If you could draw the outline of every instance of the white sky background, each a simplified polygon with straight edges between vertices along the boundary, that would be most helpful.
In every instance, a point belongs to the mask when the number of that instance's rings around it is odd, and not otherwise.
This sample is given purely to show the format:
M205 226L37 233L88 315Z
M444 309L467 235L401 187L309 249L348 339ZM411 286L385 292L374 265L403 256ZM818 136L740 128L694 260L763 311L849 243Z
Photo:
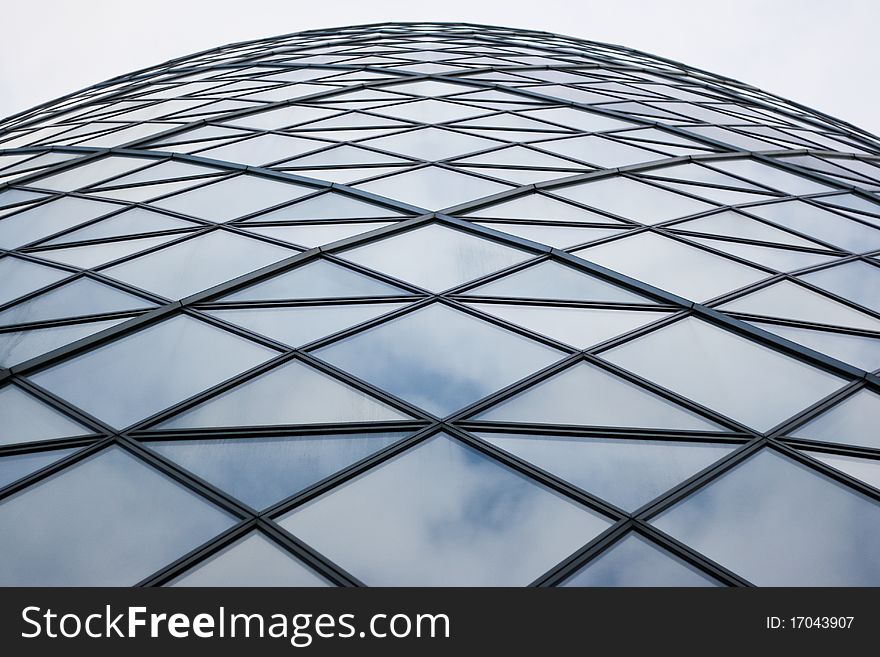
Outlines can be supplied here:
M880 134L880 116L875 108L880 97L876 69L880 59L880 41L877 34L880 0L336 0L30 0L26 2L3 1L4 30L0 43L0 118L95 83L180 56L229 43L310 29L387 21L442 21L479 23L549 31L580 38L628 46L746 82Z

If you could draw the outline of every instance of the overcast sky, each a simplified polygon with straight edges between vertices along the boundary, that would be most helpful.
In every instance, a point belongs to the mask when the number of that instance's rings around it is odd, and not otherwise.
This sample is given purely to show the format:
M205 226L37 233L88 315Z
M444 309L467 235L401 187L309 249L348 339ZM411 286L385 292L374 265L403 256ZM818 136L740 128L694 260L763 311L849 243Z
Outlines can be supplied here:
M0 118L89 85L166 60L228 43L315 28L388 21L460 21L544 30L586 39L625 45L743 81L827 113L879 134L877 67L880 57L877 30L880 6L877 0L529 0L220 0L33 0L4 4L4 26L0 48Z

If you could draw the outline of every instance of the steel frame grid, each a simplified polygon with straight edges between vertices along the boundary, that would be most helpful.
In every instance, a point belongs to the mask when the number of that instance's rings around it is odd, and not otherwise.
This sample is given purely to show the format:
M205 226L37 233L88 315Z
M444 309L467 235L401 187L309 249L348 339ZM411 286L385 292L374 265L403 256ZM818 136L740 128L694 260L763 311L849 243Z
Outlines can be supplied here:
M552 190L600 178L639 173L679 162L711 162L718 159L749 157L802 177L818 181L837 190L851 190L858 198L875 199L855 184L848 187L837 179L772 158L773 153L764 154L731 147L718 141L670 128L661 122L642 119L618 111L562 100L508 85L478 83L451 74L418 74L369 66L343 66L330 64L284 66L285 71L308 67L404 75L407 82L429 80L448 81L484 89L497 89L546 102L535 107L574 107L683 135L724 152L664 159L663 161L595 171L532 185L520 185L510 191L471 201L438 213L426 213L423 209L393 201L349 186L323 182L263 167L251 167L182 153L140 150L138 147L196 126L213 124L217 119L195 121L120 147L108 149L71 146L30 147L8 151L10 153L78 152L92 155L36 171L26 181L81 166L102 156L127 155L156 161L194 162L230 172L231 177L234 171L318 188L314 195L281 204L287 207L330 190L415 215L413 218L389 217L381 221L394 221L396 223L321 247L295 254L290 244L239 230L240 222L249 215L219 224L196 220L204 229L194 228L179 239L101 265L102 268L139 257L216 230L234 232L291 248L291 257L182 300L169 303L148 292L101 275L100 271L86 270L82 275L162 304L157 309L139 313L137 318L0 372L0 382L12 382L82 423L96 429L96 436L0 447L0 455L79 445L91 446L1 489L0 500L112 444L118 444L187 487L242 518L241 523L140 583L144 585L163 584L254 528L311 565L315 570L339 585L358 585L360 581L305 546L269 521L442 431L532 479L612 518L618 518L616 525L534 582L538 586L564 581L629 530L647 537L699 569L730 585L749 585L750 583L647 524L646 520L677 501L684 498L740 463L761 448L774 449L873 498L880 499L879 491L791 448L800 446L819 447L822 452L880 457L880 450L784 438L784 433L826 410L860 388L880 389L878 377L741 322L742 313L728 316L585 261L568 253L449 216L491 205L505 199L518 198L538 191L561 200ZM267 371L279 363L295 359L333 375L414 417L413 423L369 425L373 430L393 430L392 426L420 431L259 513L140 445L144 438L178 440L215 434L211 431L151 432L148 425L211 397L223 389L229 389L256 375L255 371ZM533 431L538 427L523 425L517 427L474 424L466 419L476 408L488 407L576 362L589 362L733 430L722 435L689 435L687 431L621 431L610 427L540 426L541 433L565 433L567 435L636 435L650 439L677 439L742 443L742 447L631 514L481 440L469 432L486 428L515 432ZM438 418L316 359L307 352L331 344L437 302L571 354L562 360L496 392L447 418ZM120 433L34 384L21 376L133 333L141 328L183 313L279 351L279 356L143 420ZM601 360L598 354L616 344L621 344L691 315L746 336L758 343L853 380L845 387L762 435L661 387ZM211 299L260 281L319 257L409 290L414 293L408 306L294 349L264 336L206 315L199 310L210 307L231 307L209 303ZM459 296L461 292L549 258L662 302L654 308L679 310L671 315L582 351L492 316L461 303L481 298ZM535 253L535 258L435 295L386 274L379 274L337 258L335 253L434 222ZM621 217L615 217L632 227L621 235L586 242L592 245L625 238L639 232L651 232L774 274L774 277L720 297L717 302L734 298L784 279L819 292L830 299L878 318L880 314L826 290L821 290L786 272L778 272L722 251L714 250L687 240L687 236L666 228L704 214L709 215L729 205L646 227ZM378 80L228 114L229 117L246 116L285 106L301 106L309 102L353 90L392 87L402 80ZM224 436L247 432L249 435L339 433L341 431L362 431L365 427L352 424L262 428L242 427L222 430ZM867 254L853 254L828 244L837 253L847 258L794 271L818 271L848 261L879 265ZM107 318L108 314L15 326L17 330ZM78 277L76 274L11 302L5 308L54 289ZM43 264L38 258L40 251L24 248L0 252ZM38 241L42 242L105 219L105 215ZM354 139L327 144L319 153L340 145L370 146ZM90 198L87 191L55 193L46 202L66 196ZM650 70L651 75L675 78L666 72L642 67L608 66L608 68ZM763 321L811 327L808 323L754 316ZM499 70L553 70L552 66L511 66ZM811 149L778 151L785 154L841 153ZM133 207L153 208L149 203L121 203L119 213ZM211 69L237 69L245 65L216 63ZM75 244L82 246L112 242L112 239L87 240ZM357 298L356 303L375 303L390 300L383 298ZM526 298L505 298L504 303L537 303ZM859 222L853 213L823 209ZM268 307L269 305L308 305L300 301L298 304L246 304L244 307ZM763 241L738 238L734 241L761 246ZM535 151L532 142L508 142ZM838 333L854 332L840 327L820 326ZM644 183L662 187L662 182L635 177ZM193 220L192 216L164 211L165 214ZM587 209L589 207L564 198L566 204ZM578 66L579 69L601 70L601 65ZM79 272L79 268L52 265L61 270ZM505 165L485 165L486 169L505 170ZM502 111L487 110L487 116L500 116ZM326 304L330 299L318 299L307 303ZM288 134L270 130L253 134ZM591 304L568 304L574 307L590 307ZM568 251L580 249L583 244L568 247ZM777 201L801 197L779 196ZM150 232L156 234L174 234L176 231ZM504 110L518 116L520 109ZM338 303L354 303L355 300L335 300ZM350 223L362 220L347 219L338 223ZM271 210L271 208L252 213L255 216ZM206 184L225 178L211 177ZM498 71L497 67L473 70ZM489 148L484 153L508 147ZM3 182L0 190L12 186ZM191 61L192 56L175 61ZM439 167L457 170L441 163ZM554 305L543 299L541 305ZM621 308L620 305L606 304L609 307ZM13 183L21 187L21 178ZM346 110L345 115L359 110ZM580 132L583 135L602 133ZM807 199L823 195L808 195Z

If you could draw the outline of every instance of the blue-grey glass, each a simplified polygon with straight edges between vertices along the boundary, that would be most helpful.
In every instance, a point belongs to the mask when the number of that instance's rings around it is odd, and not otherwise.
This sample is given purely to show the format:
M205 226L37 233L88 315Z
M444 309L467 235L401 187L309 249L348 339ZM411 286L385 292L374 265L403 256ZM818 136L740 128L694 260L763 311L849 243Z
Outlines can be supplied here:
M330 583L272 541L258 532L254 531L201 562L171 582L167 586L184 587L329 587Z
M110 156L68 169L60 173L50 175L39 179L31 183L33 187L61 191L70 191L94 184L103 180L149 165L152 161L147 159Z
M184 315L170 319L60 363L31 376L33 381L115 427L122 428L273 357L276 352L245 339Z
M159 428L181 428L284 425L407 420L408 416L373 397L297 361L292 361L247 381L180 414L159 425Z
M622 221L580 208L557 199L533 193L465 214L470 217L479 217L509 219L530 219L554 221L567 221L588 224L594 223L624 225Z
M0 445L4 445L87 435L93 432L19 388L10 384L0 389Z
M870 372L880 369L880 336L874 337L822 330L813 330L805 328L757 322L749 322L756 326L794 342Z
M610 520L542 486L483 455L441 434L279 518L278 524L371 586L511 586L528 584L610 526Z
M325 298L343 298L397 296L410 294L403 289L325 260L315 260L267 280L221 298L223 302L288 300Z
M880 489L880 460L841 455L810 451L804 451L810 456L875 488Z
M131 586L236 523L233 517L118 447L111 447L0 502L0 552L4 557L0 562L0 583L6 586Z
M756 264L765 266L777 271L784 272L794 271L821 264L826 264L840 257L839 256L757 245L731 241L688 236L690 241L748 260Z
M479 137L431 127L376 138L365 141L363 145L394 153L430 161L443 160L458 156L499 146L499 142Z
M96 244L64 248L59 248L35 252L34 255L49 261L61 263L82 269L91 269L118 259L139 253L149 248L157 247L181 236L177 234L107 242Z
M650 299L634 293L573 268L553 261L545 261L468 290L465 294L494 297L507 297L624 303L653 303Z
M67 196L0 219L0 248L16 248L83 223L123 207L118 205Z
M359 200L352 197L330 192L319 195L252 218L247 221L264 221L268 222L327 219L352 219L386 217L401 216L399 212Z
M602 358L758 430L765 431L842 387L845 381L831 374L709 323L689 317L602 353Z
M802 275L802 279L814 285L862 305L880 313L880 267L870 265L862 261L853 261L838 266Z
M566 587L704 587L721 586L720 582L701 572L686 562L637 534L629 533L561 584Z
M8 256L0 258L0 279L3 283L0 287L0 304L4 304L12 300L70 276L69 272L64 271L25 260Z
M413 102L388 106L375 110L376 113L419 123L442 123L460 120L487 113L487 110L473 107L460 105L433 99L426 99Z
M158 294L170 299L180 299L296 254L296 251L222 230L218 230L173 244L162 249L110 267L102 271L105 275Z
M716 161L712 162L711 166L760 183L792 195L802 195L833 191L835 188L824 185L803 176L771 166L750 158L736 160Z
M663 159L662 154L597 136L589 136L543 142L539 145L542 149L605 168L612 168Z
M143 299L118 289L87 278L82 277L18 304L0 313L0 325L9 325L115 312L148 309L155 305Z
M205 311L210 315L238 325L292 346L299 346L377 317L406 305L402 303L346 304L324 306L308 306L273 308L257 308ZM2 333L0 333L0 344L2 344Z
M89 322L20 331L12 331L0 332L0 367L11 367L38 356L98 332L122 322L125 318L114 319L94 322Z
M837 214L804 202L795 200L759 206L748 207L747 211L781 226L786 227L836 246L842 247L858 253L880 248L880 230L857 222Z
M809 248L822 248L819 244L795 235L776 227L763 223L737 211L728 210L675 224L675 229L711 235L718 235L736 238L756 240L780 245L801 246Z
M411 171L356 185L361 189L378 195L392 198L424 209L437 210L458 205L467 201L512 189L510 186L432 166Z
M248 227L247 231L256 234L284 241L288 243L308 248L325 245L343 239L389 225L385 222L360 222L358 223L342 224L334 223L323 225L256 226Z
M0 489L66 457L78 450L80 448L70 448L54 450L0 456Z
M48 196L45 194L28 190L12 189L7 189L0 193L0 208L6 208L18 204L22 204L28 201L35 201Z
M138 207L130 209L103 220L75 230L57 238L47 241L43 245L55 245L73 242L105 238L122 237L128 235L199 227L193 222Z
M730 453L736 446L714 443L554 436L540 434L516 435L493 433L481 433L481 438L627 511L634 511L667 490L677 485Z
M315 351L318 357L384 390L400 397L434 414L446 415L561 358L563 353L440 304L434 304Z
M707 431L719 431L721 427L649 391L587 363L579 363L522 391L475 416L475 420L548 424L570 424L592 426L634 427Z
M880 396L866 389L862 389L822 414L791 432L792 436L827 442L863 446L873 448L880 448L880 434L877 430L877 419L880 415Z
M621 233L621 229L593 227L580 227L548 225L476 222L481 226L557 248L564 249Z
M774 586L877 586L880 582L880 504L829 478L772 450L766 448L650 521L660 529L757 585Z
M306 488L338 471L403 438L405 432L377 433L302 435L277 438L263 438L259 437L161 441L146 443L154 450L210 483L258 510L263 509Z
M254 166L262 166L313 151L326 145L324 142L274 134L266 134L197 152L199 156L220 160L231 161ZM251 198L257 195L250 193Z
M532 258L530 253L468 233L436 224L401 233L348 250L341 254L347 260L430 290L438 292Z

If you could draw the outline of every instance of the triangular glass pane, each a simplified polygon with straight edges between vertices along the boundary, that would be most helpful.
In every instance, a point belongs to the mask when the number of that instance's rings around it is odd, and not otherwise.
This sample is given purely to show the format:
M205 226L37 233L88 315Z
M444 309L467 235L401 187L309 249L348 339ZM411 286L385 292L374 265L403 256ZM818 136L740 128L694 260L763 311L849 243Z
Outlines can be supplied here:
M763 241L775 244L799 246L810 248L822 248L819 244L810 241L764 223L757 221L737 212L729 210L687 221L673 226L677 230L683 230L712 235L712 234L737 238Z
M502 586L526 585L611 526L610 520L540 485L442 433L430 439L276 520L281 526L369 585Z
M287 106L268 111L249 115L227 121L227 125L264 130L275 130L285 127L295 125L330 116L337 111L319 107L303 106Z
M82 188L135 169L144 167L149 165L152 161L147 159L110 156L78 166L36 181L30 185L36 188L63 191L71 191Z
M276 134L266 134L197 152L199 156L254 166L260 166L275 162L289 159L318 149L328 145L324 142L292 136L284 136Z
M282 163L286 167L354 166L397 164L411 164L411 161L351 145L338 146L313 154L293 159Z
M397 93L405 93L419 96L434 97L449 95L472 91L474 87L440 81L428 80L405 83L384 88Z
M738 312L853 328L876 331L880 330L880 321L804 287L789 281L782 281L748 294L740 298L722 304L719 309L731 312Z
M317 260L230 295L223 297L221 301L258 301L333 298L378 297L408 295L407 291L325 260Z
M64 235L44 243L44 245L53 245L79 241L127 236L128 235L197 227L201 225L189 221L141 208L133 208L126 211Z
M433 291L438 292L532 258L530 253L463 231L436 224L429 225L401 233L346 251L342 255L345 259Z
M349 168L294 169L285 169L290 173L296 175L328 182L334 182L348 185L355 182L404 170L404 168L398 167L368 167L362 168L353 167Z
M862 261L853 261L842 265L802 275L802 279L812 284L860 304L875 311L880 312L880 267L870 265Z
M648 162L666 158L663 154L597 136L587 136L542 142L539 148L603 168L610 168L621 167L644 162Z
M564 582L561 586L570 587L699 587L720 586L720 583L663 549L635 533L630 533L613 545Z
M577 348L584 349L662 318L670 314L645 311L615 310L548 306L495 304L480 304L474 303L469 305L487 313Z
M78 448L71 448L67 449L55 450L0 456L0 489L53 463L75 452Z
M80 224L123 207L119 205L66 196L30 209L4 217L0 222L0 248L16 248Z
M159 182L181 178L189 178L211 174L223 173L222 171L212 168L176 161L166 161L159 164L113 180L107 183L107 186L121 186L138 184L142 183Z
M216 230L211 232L175 243L169 246L110 267L101 271L106 275L170 299L179 299L214 286L296 254L295 250L222 230Z
M637 124L588 111L571 108L552 108L544 109L526 110L524 114L581 131L592 132L602 132L637 127Z
M210 315L238 325L292 346L297 347L392 311L405 305L404 303L383 303L379 304L342 304L326 306L310 306L275 308L258 308L204 311Z
M817 193L835 191L835 188L829 187L802 176L749 158L735 160L713 161L710 166L750 180L758 181L762 184L792 195L812 194Z
M359 184L358 188L375 194L420 207L435 210L456 206L464 202L495 194L512 188L511 186L482 179L477 177L432 166L418 169Z
M401 129L411 127L407 123L379 116L374 116L369 114L358 112L349 112L329 118L320 120L306 125L300 126L300 130L338 129L339 128L347 129L368 128L397 128Z
M203 179L188 180L164 182L103 190L93 190L88 193L104 198L113 199L137 203L146 201L191 188L206 181Z
M549 180L553 180L571 175L571 172L551 171L533 169L513 168L506 168L502 169L486 166L456 166L457 170L483 175L490 176L494 178L513 183L518 186L533 184Z
M880 248L880 230L857 222L802 201L785 201L780 203L749 207L747 211L778 225L791 229L831 244L859 253Z
M87 435L93 432L19 388L11 385L0 389L0 416L3 420L0 424L0 445L23 443Z
M292 200L304 196L314 190L302 186L248 175L241 175L172 196L158 201L153 204L157 207L174 211L215 222L223 222Z
M26 301L20 303L0 313L0 325L19 324L122 311L139 310L154 307L154 304L128 293L87 278L80 278Z
M402 215L397 211L369 203L344 195L331 192L322 194L280 209L261 215L252 218L246 221L288 221L318 219L345 219L387 217Z
M254 531L201 562L168 584L173 587L329 587L329 582L279 546L258 532Z
M515 114L507 113L502 113L464 121L456 125L456 127L491 128L498 128L518 130L553 130L560 131L558 127L539 121ZM550 137L555 136L551 133L544 136Z
M375 109L375 113L420 123L443 123L467 118L487 113L485 109L466 106L433 99L428 99L409 103L401 104Z
M0 332L0 366L8 368L45 353L96 333L126 320L126 318L119 318L110 320L72 324L24 331L12 331Z
M649 299L554 261L545 261L466 291L467 295L514 298L551 299L562 300L650 304L655 303Z
M688 240L750 261L781 272L793 271L820 264L826 264L839 258L839 256L800 251L789 249L755 245L738 242L687 236Z
M864 388L814 419L799 427L790 434L795 437L833 443L863 446L873 448L880 448L880 434L877 430L877 419L880 415L880 396Z
M723 205L728 205L732 206L766 200L773 197L767 194L754 193L737 190L731 190L708 186L686 183L663 181L662 183L666 188L684 192Z
M331 423L396 421L412 419L383 402L297 361L291 361L208 400L158 425L162 429L245 426L250 425L264 426Z
M327 244L389 225L389 222L360 222L358 223L335 223L320 225L266 226L247 227L247 231L253 233L279 240L295 245L310 248Z
M880 490L880 460L808 451L806 453L820 461Z
M155 451L255 509L262 510L304 489L394 443L406 436L405 432L383 433L323 434L282 437L258 437L160 441L145 443Z
M513 146L483 154L463 158L455 163L461 165L472 164L501 165L530 168L555 168L582 169L577 163L520 146ZM561 177L573 174L564 172L557 172L555 177ZM499 170L495 175L501 175L505 172Z
M623 509L632 512L732 452L736 446L715 443L626 439L622 438L598 438L488 433L479 433L480 437L494 445Z
M695 163L688 164L678 164L648 171L646 175L663 178L700 183L751 190L763 190L757 186ZM620 136L625 136L630 133L625 133Z
M530 224L522 223L500 223L474 222L479 225L513 235L552 247L563 249L590 242L621 233L621 229Z
M430 127L372 139L362 143L369 146L394 153L429 161L443 160L473 152L484 150L500 145L499 142L474 136L437 128Z
M880 338L823 330L813 330L804 328L757 322L749 322L752 324L777 335L864 370L871 372L880 369Z
M508 219L527 219L553 221L566 221L582 223L623 224L618 220L588 211L549 197L538 194L531 194L472 212L468 213L464 216Z
M180 234L174 234L120 241L107 242L98 244L75 247L48 250L37 252L31 252L37 257L83 269L89 269L120 258L138 253L145 250L165 243L180 237Z
M0 281L4 282L0 290L0 305L7 303L17 298L70 276L69 272L42 265L15 257L1 257L0 262Z
M516 422L540 424L567 424L585 426L654 428L705 431L720 431L721 427L689 411L638 386L587 363L579 363L551 377L476 415L473 419L483 421Z

